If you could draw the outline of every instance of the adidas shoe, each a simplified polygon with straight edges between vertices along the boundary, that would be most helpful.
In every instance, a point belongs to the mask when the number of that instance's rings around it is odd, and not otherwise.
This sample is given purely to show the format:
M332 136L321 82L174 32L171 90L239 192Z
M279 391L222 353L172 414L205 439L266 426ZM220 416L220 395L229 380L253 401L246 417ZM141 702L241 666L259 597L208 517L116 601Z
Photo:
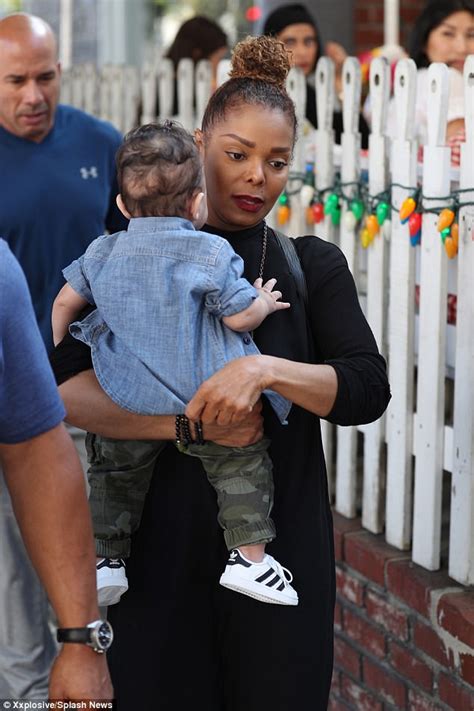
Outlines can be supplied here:
M98 606L107 606L115 604L119 602L120 598L128 589L128 582L125 571L125 564L122 559L114 558L103 558L98 560L96 565L97 577Z
M291 573L280 565L274 558L266 554L262 562L256 563L245 558L238 549L233 549L230 554L225 570L220 579L220 584L227 588L249 596L266 603L286 605L298 605L298 595L291 585L292 579Z

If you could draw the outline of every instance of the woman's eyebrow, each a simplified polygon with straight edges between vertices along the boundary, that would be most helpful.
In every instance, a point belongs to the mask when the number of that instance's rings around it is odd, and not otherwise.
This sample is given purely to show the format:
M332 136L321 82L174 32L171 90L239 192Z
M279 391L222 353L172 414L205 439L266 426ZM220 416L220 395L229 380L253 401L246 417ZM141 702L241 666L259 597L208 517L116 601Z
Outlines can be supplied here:
M223 136L230 137L238 141L244 145L253 149L256 145L257 144L241 137L236 134L230 133L226 134L222 134Z
M238 134L229 133L227 134L222 134L223 137L230 137L238 141L244 145L250 148L256 148L256 143L243 138L237 135ZM287 153L291 151L291 147L282 147L276 146L278 147L272 147L269 151L276 153Z

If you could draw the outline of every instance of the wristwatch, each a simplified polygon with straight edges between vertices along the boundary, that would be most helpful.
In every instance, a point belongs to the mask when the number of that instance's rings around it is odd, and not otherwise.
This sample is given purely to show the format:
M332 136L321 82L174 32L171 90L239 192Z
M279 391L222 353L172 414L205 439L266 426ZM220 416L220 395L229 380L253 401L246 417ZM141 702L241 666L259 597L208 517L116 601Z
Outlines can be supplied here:
M113 640L113 632L112 627L108 621L104 620L97 620L90 623L85 627L77 628L58 628L57 633L57 641L61 643L74 643L85 644L90 647L97 653L101 654L109 650Z

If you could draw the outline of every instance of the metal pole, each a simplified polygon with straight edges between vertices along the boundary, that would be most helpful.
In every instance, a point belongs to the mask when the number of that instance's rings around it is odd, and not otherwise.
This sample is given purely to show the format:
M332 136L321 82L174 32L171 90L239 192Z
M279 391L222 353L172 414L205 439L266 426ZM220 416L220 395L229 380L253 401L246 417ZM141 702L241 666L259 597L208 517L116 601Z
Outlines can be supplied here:
M60 12L59 35L59 59L63 69L69 69L72 63L73 49L73 9L72 4L73 0L60 0Z
M399 21L400 5L399 0L384 0L384 44L399 44Z

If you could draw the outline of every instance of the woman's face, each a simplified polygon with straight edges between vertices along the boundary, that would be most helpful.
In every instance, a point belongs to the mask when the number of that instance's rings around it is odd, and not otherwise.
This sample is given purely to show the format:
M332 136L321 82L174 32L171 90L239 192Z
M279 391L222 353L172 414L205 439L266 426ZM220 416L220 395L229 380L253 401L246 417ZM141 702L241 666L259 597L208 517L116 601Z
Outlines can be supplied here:
M277 35L277 39L284 43L285 47L292 53L292 64L302 69L305 75L309 74L314 70L318 48L316 32L314 28L311 24L303 23L289 25L285 28Z
M279 109L271 110L260 106L244 105L230 111L226 117L211 127L210 132L203 140L205 174L207 187L208 223L217 228L232 231L256 225L268 214L286 184L294 140L293 130L287 116ZM202 135L197 138L201 144Z
M430 62L442 62L462 72L465 59L469 53L474 53L474 17L470 12L464 11L460 11L452 14L445 18L442 23L432 30L429 35L426 43L425 52Z

